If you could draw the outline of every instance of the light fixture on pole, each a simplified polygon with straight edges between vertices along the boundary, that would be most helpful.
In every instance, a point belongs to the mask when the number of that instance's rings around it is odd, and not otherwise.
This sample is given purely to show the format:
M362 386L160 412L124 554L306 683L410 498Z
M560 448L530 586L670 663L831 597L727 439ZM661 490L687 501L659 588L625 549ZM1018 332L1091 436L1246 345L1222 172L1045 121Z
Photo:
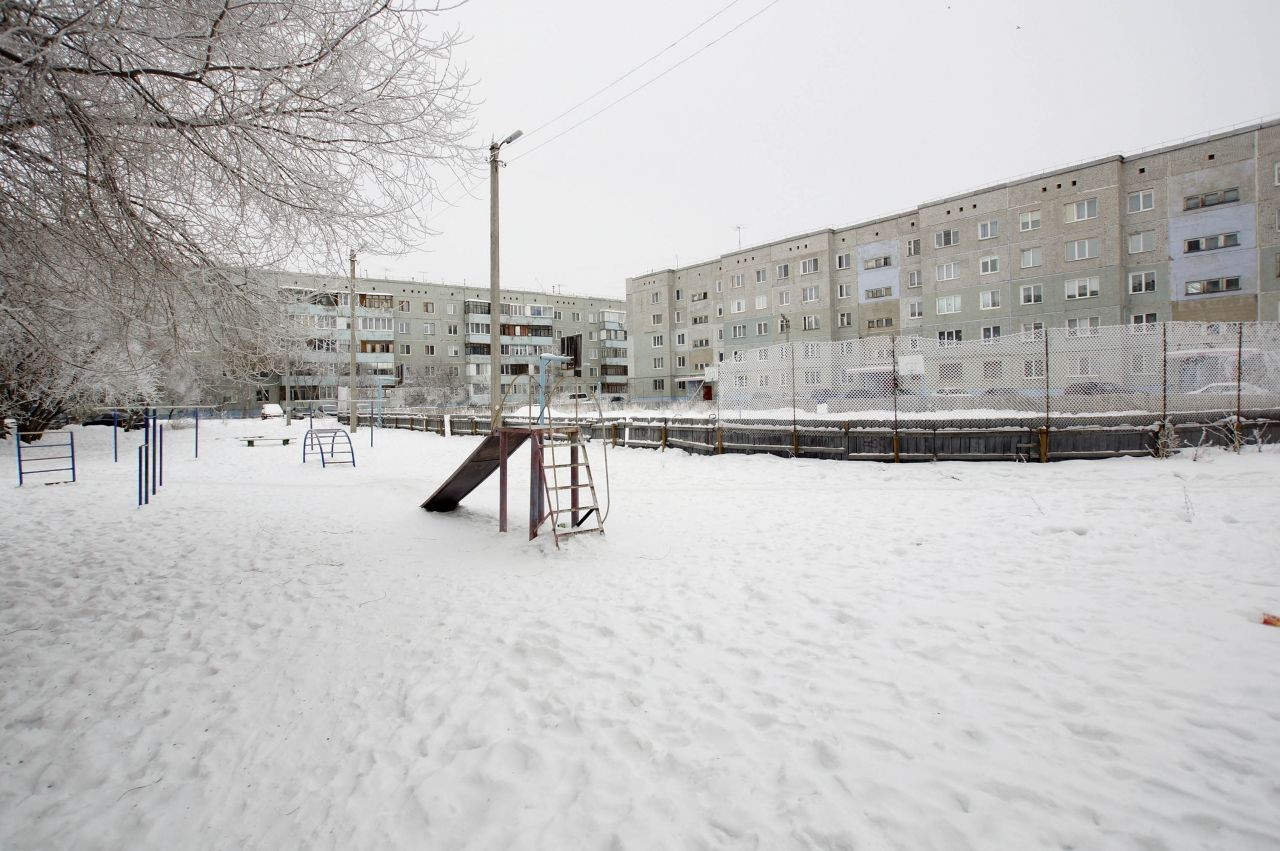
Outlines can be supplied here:
M501 416L500 315L499 232L499 151L505 145L511 143L523 135L522 130L516 130L500 142L493 142L490 147L490 186L491 190L490 219L490 353L491 369L490 382L491 434L501 425Z

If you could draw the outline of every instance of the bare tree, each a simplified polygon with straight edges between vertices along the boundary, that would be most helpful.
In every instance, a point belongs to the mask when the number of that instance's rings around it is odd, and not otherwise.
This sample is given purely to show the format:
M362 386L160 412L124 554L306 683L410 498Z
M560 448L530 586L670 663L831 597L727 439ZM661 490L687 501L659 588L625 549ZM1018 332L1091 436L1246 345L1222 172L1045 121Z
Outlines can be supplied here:
M405 249L431 233L419 215L443 175L476 165L467 145L472 108L464 73L451 61L458 34L434 29L441 12L390 0L158 0L0 0L0 331L22 339L4 349L32 353L65 369L92 373L96 360L79 356L86 344L128 355L109 359L114 368L139 375L144 390L157 364L174 364L199 351L225 354L232 370L253 371L265 356L261 346L280 314L274 293L254 284L246 270L285 262L340 269L340 255L350 244L381 253Z

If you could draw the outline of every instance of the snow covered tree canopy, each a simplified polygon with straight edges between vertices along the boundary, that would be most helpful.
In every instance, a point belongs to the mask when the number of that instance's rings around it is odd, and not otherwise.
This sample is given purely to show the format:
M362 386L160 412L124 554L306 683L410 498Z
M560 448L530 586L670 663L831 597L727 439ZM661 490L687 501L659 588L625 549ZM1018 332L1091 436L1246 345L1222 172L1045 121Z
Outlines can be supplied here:
M242 269L285 262L337 269L347 246L392 253L429 235L419 213L441 178L468 164L472 106L463 72L451 62L457 33L437 30L439 10L382 0L0 0L0 309L6 334L19 333L53 354L62 349L62 334L105 333L166 341L167 356L179 356L187 347L178 336L202 328L249 343L256 311Z

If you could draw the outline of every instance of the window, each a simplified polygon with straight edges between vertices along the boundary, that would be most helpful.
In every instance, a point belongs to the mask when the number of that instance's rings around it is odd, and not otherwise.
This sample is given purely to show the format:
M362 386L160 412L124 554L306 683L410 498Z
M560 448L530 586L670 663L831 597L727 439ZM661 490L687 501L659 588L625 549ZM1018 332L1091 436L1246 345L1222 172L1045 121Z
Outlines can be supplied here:
M994 238L998 235L998 223L997 219L979 223L979 239L984 240Z
M837 290L837 297L841 299L850 297L852 290L852 286L848 284L839 284Z
M936 298L936 313L939 315L951 314L960 312L961 308L961 295L952 295Z
M983 291L980 294L980 308L984 310L996 309L1000 307L1000 299L1001 291L997 289L993 290Z
M435 314L435 307L434 302L430 301L423 301L423 312L429 314Z
M820 326L818 315L805 315L802 320L802 326L803 330L818 330Z
M459 324L455 323L447 323L446 330L448 335L455 336L459 334Z
M908 318L915 319L923 317L923 310L922 301L918 299L908 301Z
M768 334L768 321L758 321L756 324L756 334L759 336L763 336Z
M940 346L950 346L959 345L962 341L962 330L958 329L952 329L954 330L938 331L938 341Z
M411 355L411 348L409 344L400 344L399 349L399 353L402 355Z
M723 280L716 280L714 284L714 288L715 292L719 293L723 291Z
M1027 323L1023 323L1021 327L1021 335L1024 340L1038 340L1043 338L1044 330L1043 322L1038 320Z
M1192 210L1214 206L1221 204L1237 202L1240 197L1238 188L1231 188L1223 190L1195 195L1184 198L1184 210Z
M681 301L683 296L681 288L675 290L674 301ZM594 318L590 321L595 321ZM532 315L538 315L537 313Z
M1067 300L1083 299L1098 296L1100 291L1100 278L1095 276L1084 278L1070 279L1065 282L1065 296Z
M768 294L760 294L755 297L754 307L758 310L768 308Z
M1133 294L1156 291L1156 272L1153 270L1146 270L1142 271L1134 272L1129 273L1129 291Z
M781 291L777 293L776 302L778 306L788 306L790 303L790 291Z
M922 286L922 272L919 270L913 270L908 273L908 287L914 288Z
M746 324L734 324L731 328L731 337L734 339L741 339L746 337Z
M762 268L755 270L755 282L758 284L767 282L767 271Z
M665 368L665 361L663 357L654 357L653 360L653 368L656 370Z
M1154 209L1154 191L1151 189L1146 189L1128 194L1128 212L1132 214L1147 211Z
M1154 250L1155 246L1155 231L1145 231L1143 232L1131 233L1128 237L1128 253L1133 254L1148 252Z
M778 333L783 334L787 333L789 330L789 320L785 317L780 317L778 323Z
M816 286L807 286L802 289L802 302L809 303L818 301L819 297L819 288Z
M939 264L936 268L936 277L939 282L953 280L958 277L958 265L955 261L947 263Z
M426 345L422 348L424 349L424 354L428 356L434 356L436 353L436 347L433 345Z
M682 312L678 310L674 312L673 319L674 323L679 324L682 319Z
M1065 223L1071 223L1096 218L1098 214L1097 198L1093 198L1083 201L1065 204Z
M655 291L650 294L650 304L657 304L661 303L661 291ZM574 321L578 321L578 317L575 313Z
M651 325L661 325L663 322L663 314L659 313L651 315Z
M407 300L401 300L397 302L397 310L401 312L410 312L410 302Z
M767 348L756 349L757 353L757 361L767 361L769 358L769 349Z
M1019 228L1021 232L1025 232L1041 228L1041 217L1039 209L1021 213L1019 219Z
M935 248L941 248L955 245L959 243L959 229L949 229L938 232L934 234Z
M397 333L402 334L409 334L409 323L406 321L402 321L397 323Z
M1100 242L1099 238L1089 238L1066 242L1066 262L1095 258L1099 256Z
M981 330L981 341L986 344L991 343L1000 338L1001 334L1001 330L999 325L993 325L989 326L984 326Z
M852 326L853 322L853 316L852 312L842 312L838 314L838 327L843 328Z
M745 277L743 273L739 273L731 275L731 286L734 288L739 288L745 285Z
M806 371L804 374L804 384L808 386L814 386L822 384L820 371Z
M818 258L812 258L801 261L801 275L817 273L819 269L819 263Z
M776 268L776 278L780 280L789 278L790 276L789 264L779 264Z
M999 256L988 256L980 259L980 274L984 275L997 273L999 270Z
M677 355L675 360L676 362L675 364L677 368L687 368L687 357L684 355Z
M731 312L735 314L741 313L745 311L745 300L741 299L735 299L731 305Z
M1083 376L1095 376L1099 374L1096 356L1078 356L1071 358L1069 365L1072 375Z
M1227 277L1221 278L1186 282L1185 295L1197 295L1231 291L1237 291L1241 289L1241 281L1239 277Z
M716 316L721 318L724 314L724 305L716 305Z
M651 346L655 348L661 348L664 344L664 335L653 335L651 342Z
M1274 185L1280 186L1280 161L1274 165Z
M892 266L891 257L887 256L869 258L864 261L864 270L870 270Z
M921 240L918 238L914 238L907 241L907 257L918 256L921 254Z
M1040 267L1043 263L1042 252L1042 248L1038 246L1021 250L1021 269Z
M869 329L886 328L893 327L894 323L892 317L872 319L867 321L867 328Z
M665 379L654 379L652 383L653 385L653 389L657 391L663 391L665 388Z
M1024 377L1028 378L1041 377L1045 376L1044 360L1028 360L1024 362Z
M1239 233L1228 233L1185 240L1184 247L1185 253L1191 253L1214 250L1222 248L1237 247L1239 243Z
M836 261L836 266L837 270L845 270L850 268L851 264L851 253L844 253L837 256Z
M939 384L945 386L956 386L963 383L963 365L957 362L939 363Z
M1073 318L1066 320L1066 328L1067 336L1071 337L1080 336L1093 336L1099 334L1100 318L1096 316L1091 317Z
M865 300L871 300L888 297L892 295L892 287L881 287L879 288L872 288L865 291L864 296Z
M1155 330L1157 323L1157 313L1147 313L1145 314L1136 314L1131 317L1131 329L1133 333L1144 333Z

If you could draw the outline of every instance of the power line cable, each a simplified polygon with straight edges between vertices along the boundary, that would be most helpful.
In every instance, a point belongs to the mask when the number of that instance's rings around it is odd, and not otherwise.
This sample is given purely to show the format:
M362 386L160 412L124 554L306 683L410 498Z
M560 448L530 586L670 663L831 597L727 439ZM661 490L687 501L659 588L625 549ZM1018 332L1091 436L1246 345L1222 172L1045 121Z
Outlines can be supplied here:
M725 6L665 47L574 105L525 134L526 138L530 137L578 109L584 105L615 86L672 49L737 4L742 0L731 0Z
M782 0L772 0L768 4L727 31L706 44L691 54L634 89L548 139L510 159L511 163L523 158L553 142L651 85L735 32Z

